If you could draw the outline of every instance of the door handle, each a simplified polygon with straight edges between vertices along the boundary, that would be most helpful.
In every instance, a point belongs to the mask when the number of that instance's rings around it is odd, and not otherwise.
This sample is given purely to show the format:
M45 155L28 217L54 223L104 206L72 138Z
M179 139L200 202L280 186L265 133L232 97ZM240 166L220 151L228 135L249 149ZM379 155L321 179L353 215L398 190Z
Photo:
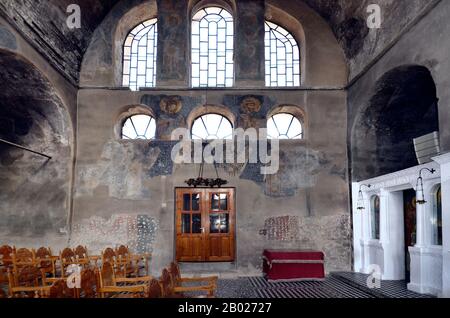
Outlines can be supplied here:
M203 234L205 233L205 228L203 227L201 228L200 228Z

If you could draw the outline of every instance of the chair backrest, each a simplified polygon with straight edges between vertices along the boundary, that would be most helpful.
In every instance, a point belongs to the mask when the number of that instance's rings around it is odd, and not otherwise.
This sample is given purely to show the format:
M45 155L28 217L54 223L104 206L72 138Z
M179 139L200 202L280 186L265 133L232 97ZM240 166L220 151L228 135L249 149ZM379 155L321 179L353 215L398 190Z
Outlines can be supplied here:
M83 246L80 245L76 247L74 251L75 256L79 258L80 259L84 259L88 258L88 255L87 248Z
M12 265L12 257L13 249L12 247L7 245L4 245L0 247L0 259L2 260L3 266L8 266Z
M171 276L173 280L174 287L182 285L181 284L181 274L180 269L178 263L172 262L169 269Z
M13 258L14 262L25 263L30 263L30 264L34 262L34 252L26 248L21 248L17 250L13 249Z
M111 248L107 248L102 254L102 261L105 262L110 262L112 264L115 260L116 255L115 251Z
M50 248L41 247L36 251L35 255L39 260L41 268L52 270L53 268L52 254Z
M173 288L172 279L169 270L165 269L163 271L160 279L161 287L163 294L164 297L171 297L173 294Z
M94 270L90 269L84 269L81 273L81 288L80 292L81 292L83 298L96 298L97 286L98 288L97 276Z
M35 266L30 265L26 265L16 271L15 269L11 272L13 280L9 282L13 285L11 287L25 286L28 287L35 287L39 286L39 281L42 277L42 274L40 270Z
M117 247L116 254L117 256L121 256L122 258L126 257L131 254L130 253L129 248L127 246L121 245L118 249Z
M61 253L61 260L65 263L69 263L74 261L75 255L74 251L70 248L65 248Z
M76 293L75 289L72 289L67 286L67 281L64 279L60 279L53 283L51 287L50 288L49 297L52 298L74 298L76 297Z
M160 283L157 279L153 279L149 282L148 293L148 298L162 298L163 296L163 292Z

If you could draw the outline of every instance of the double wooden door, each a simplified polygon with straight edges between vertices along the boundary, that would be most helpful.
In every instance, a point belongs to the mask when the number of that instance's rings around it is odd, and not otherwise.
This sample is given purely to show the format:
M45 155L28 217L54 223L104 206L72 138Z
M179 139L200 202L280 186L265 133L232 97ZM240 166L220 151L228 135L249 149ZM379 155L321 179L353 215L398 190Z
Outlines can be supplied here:
M177 188L175 192L176 200L176 260L179 262L230 262L235 260L235 189L231 188L210 189L202 188Z

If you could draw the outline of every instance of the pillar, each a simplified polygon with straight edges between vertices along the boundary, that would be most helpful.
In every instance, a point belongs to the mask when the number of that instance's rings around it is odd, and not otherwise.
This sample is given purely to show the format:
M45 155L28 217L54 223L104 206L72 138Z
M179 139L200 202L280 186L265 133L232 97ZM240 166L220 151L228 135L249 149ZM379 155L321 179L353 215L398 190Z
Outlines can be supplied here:
M190 62L189 46L190 18L188 14L188 1L172 0L157 0L158 10L158 35L157 74L157 86L162 88L169 87L175 87L184 88L189 86L189 70Z
M235 42L235 87L260 87L265 85L265 0L240 0L236 1L237 9L235 20L236 29Z
M432 159L440 165L441 169L441 183L442 201L443 235L443 239L442 254L443 258L442 287L442 296L446 298L450 298L450 153L448 153L434 158Z

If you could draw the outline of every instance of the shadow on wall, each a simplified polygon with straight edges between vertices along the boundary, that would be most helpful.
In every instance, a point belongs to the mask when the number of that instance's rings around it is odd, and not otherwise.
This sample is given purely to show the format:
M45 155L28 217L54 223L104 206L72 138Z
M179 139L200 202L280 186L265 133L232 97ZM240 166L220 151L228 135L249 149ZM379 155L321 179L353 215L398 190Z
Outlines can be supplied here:
M387 72L377 81L374 93L367 107L363 108L356 119L351 136L352 174L354 180L363 180L405 169L418 164L415 153L413 139L435 131L439 131L438 109L435 83L429 70L425 67L417 65L407 65L398 67Z
M68 212L69 181L70 177L69 172L71 153L71 141L72 131L69 116L51 84L32 64L15 54L0 50L0 130L0 138L47 154L53 158L51 160L13 147L0 142L0 239L9 240L9 237L43 237L49 233L57 234L60 229L66 226ZM16 244L21 242L10 242Z

